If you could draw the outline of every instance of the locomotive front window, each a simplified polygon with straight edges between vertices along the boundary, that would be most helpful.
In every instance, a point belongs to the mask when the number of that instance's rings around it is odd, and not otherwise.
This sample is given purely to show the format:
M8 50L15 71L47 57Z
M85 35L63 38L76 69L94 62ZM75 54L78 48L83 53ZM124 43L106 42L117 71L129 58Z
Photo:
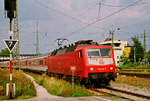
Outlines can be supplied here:
M111 52L110 48L100 48L100 52L102 57L111 57Z
M100 57L100 53L99 49L87 49L88 56L91 57Z
M110 48L92 48L90 49L91 48L87 49L88 57L111 57L111 52Z

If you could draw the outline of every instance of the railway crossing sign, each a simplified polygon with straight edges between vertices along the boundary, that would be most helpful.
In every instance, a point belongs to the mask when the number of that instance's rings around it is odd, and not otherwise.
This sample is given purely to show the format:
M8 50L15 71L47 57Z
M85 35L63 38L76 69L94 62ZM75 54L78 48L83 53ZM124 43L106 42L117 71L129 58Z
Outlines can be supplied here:
M11 53L16 45L18 41L19 40L12 40L6 39L4 40L3 40L6 46L10 52Z

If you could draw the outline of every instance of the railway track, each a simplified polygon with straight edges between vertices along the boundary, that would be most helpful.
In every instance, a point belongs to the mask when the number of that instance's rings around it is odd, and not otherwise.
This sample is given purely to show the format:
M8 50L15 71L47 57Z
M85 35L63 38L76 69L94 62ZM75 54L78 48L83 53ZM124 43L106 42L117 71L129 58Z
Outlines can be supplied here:
M150 72L150 69L121 69L118 71L125 72Z
M131 96L136 96L136 97L139 97L144 99L149 99L150 100L150 96L139 94L133 92L125 91L126 90L116 89L116 88L109 87L107 86L107 87L103 87L103 89L106 89L112 91L123 93L128 95L131 95ZM118 96L117 94L113 94L113 93L106 92L99 89L92 89L92 91L105 95ZM122 98L122 99L127 99L131 101L136 101L127 97L124 97L124 96L119 96L120 98ZM34 72L34 73L43 73L43 72ZM33 71L32 71L33 72Z
M145 78L150 78L150 69L144 69L146 70L140 69L124 69L122 70L118 70L117 72L121 75L135 76Z
M145 78L150 78L150 73L145 74L141 73L136 73L124 72L119 72L120 76L121 75L134 76Z
M116 97L119 95L114 94L104 91L103 91L99 89L91 89L91 91L93 91L99 94L106 95L108 95ZM131 99L126 97L120 96L119 97L119 98L126 99L131 101L135 101Z
M132 92L120 89L118 89L110 87L106 86L108 87L104 87L100 89L92 89L92 91L105 95L107 95L116 96L117 98L119 92L119 97L123 99L127 99L131 101L135 101L135 97L138 98L148 100L150 100L150 96L146 95L144 95ZM118 93L113 93L116 92ZM126 95L128 96L123 96Z

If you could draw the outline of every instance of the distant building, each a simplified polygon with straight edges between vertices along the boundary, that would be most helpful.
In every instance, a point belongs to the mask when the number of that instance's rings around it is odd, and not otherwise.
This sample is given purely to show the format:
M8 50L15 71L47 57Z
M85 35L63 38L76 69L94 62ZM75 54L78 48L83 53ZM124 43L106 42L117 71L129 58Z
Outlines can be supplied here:
M131 50L131 46L127 46L125 47L124 48L124 55L127 59L129 57Z
M115 40L113 41L114 43L114 49L113 47L114 52L114 56L116 65L119 65L120 59L120 58L124 53L125 47L129 46L128 45L128 42L126 41ZM100 43L100 45L107 45L111 46L112 44L111 38L109 41L108 39L106 40L105 41ZM129 52L128 55L125 56L129 56ZM127 55L127 52L126 53Z

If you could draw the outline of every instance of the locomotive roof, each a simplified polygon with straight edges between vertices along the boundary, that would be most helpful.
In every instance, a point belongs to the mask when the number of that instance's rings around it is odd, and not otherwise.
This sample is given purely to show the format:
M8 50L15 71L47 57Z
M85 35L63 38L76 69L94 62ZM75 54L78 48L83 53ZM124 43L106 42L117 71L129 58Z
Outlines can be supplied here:
M98 46L100 45L96 42L93 42L93 40L81 40L76 42L74 43L76 44L72 44L68 46L61 47L58 49L54 50L51 54L53 56L60 54L68 53L71 52L75 51L75 49L79 46L85 46L94 45Z

